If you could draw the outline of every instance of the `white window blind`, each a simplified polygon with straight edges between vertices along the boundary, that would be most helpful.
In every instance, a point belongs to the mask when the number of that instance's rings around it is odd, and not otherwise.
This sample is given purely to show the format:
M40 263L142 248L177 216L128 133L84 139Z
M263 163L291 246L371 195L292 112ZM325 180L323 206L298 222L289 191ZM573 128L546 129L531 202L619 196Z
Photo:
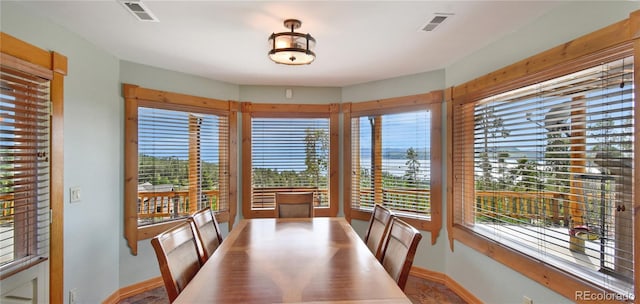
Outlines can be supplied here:
M456 185L462 191L457 191L455 221L481 234L582 278L625 295L633 294L633 241L634 237L632 208L633 178L632 174L633 152L634 89L633 84L633 58L629 57L606 63L561 77L487 98L455 108L459 117L466 117L455 122L454 140L457 146L454 158Z
M314 192L315 207L329 207L328 193L329 177L329 118L252 118L251 134L252 138L251 146L252 178L252 209L274 209L275 192Z
M223 194L228 192L228 117L195 112L139 107L138 112L138 211L139 225L150 224L187 216L204 207L209 207L216 212L228 209L227 196Z
M352 128L352 208L371 210L376 203L381 204L404 216L423 218L430 216L431 146L430 136L431 128L431 112L426 110L419 111L371 116L354 117L351 122Z
M50 117L49 80L25 71L11 68L3 63L0 68L0 237L0 272L9 271L15 267L24 267L48 257L49 237L49 204L50 200L49 185Z

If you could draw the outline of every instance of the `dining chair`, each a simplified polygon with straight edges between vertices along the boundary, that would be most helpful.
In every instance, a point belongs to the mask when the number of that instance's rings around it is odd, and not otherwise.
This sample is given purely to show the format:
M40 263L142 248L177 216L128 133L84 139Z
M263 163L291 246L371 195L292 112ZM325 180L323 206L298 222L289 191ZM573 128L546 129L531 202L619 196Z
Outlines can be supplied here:
M310 218L314 216L314 196L313 192L277 192L275 198L275 213L277 218Z
M381 257L383 241L389 229L391 220L393 216L392 211L381 205L376 204L374 208L369 222L369 226L364 239L365 243L378 260L381 260Z
M152 238L151 243L155 251L159 265L161 274L167 293L170 302L173 302L179 294L197 273L202 265L201 259L197 248L195 232L192 226L188 221L184 222Z
M209 207L202 209L192 215L188 220L193 226L198 242L198 249L203 265L222 242L223 238L217 221L214 214Z
M404 290L410 270L412 266L417 247L422 237L418 230L404 221L396 217L392 217L390 227L382 247L382 257L381 262L383 266L394 279L400 288Z

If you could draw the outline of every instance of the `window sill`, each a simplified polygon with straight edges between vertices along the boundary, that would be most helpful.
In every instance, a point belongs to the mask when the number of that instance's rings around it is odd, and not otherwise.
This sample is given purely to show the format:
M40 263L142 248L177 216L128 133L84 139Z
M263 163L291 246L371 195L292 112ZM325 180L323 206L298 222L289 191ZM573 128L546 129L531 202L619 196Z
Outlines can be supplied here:
M590 272L562 262L558 258L554 258L537 253L540 258L528 255L509 247L523 247L507 239L500 239L501 243L485 236L488 231L487 227L466 228L460 225L454 225L452 229L453 239L493 259L562 295L568 299L575 301L578 291L600 294L616 294L625 299L633 296L633 284L621 281L613 283L608 278L607 282L617 285L611 288L606 288L595 283L593 281L604 281L603 276ZM534 253L532 249L527 253Z
M138 226L137 240L139 241L143 240L150 239L163 232L183 222L188 217L183 217L185 218L180 218L155 224L146 225L142 226ZM229 222L229 211L224 211L215 213L216 219L219 223Z
M30 256L10 262L2 267L0 269L0 280L3 280L32 267L41 263L48 260L48 258L43 256Z

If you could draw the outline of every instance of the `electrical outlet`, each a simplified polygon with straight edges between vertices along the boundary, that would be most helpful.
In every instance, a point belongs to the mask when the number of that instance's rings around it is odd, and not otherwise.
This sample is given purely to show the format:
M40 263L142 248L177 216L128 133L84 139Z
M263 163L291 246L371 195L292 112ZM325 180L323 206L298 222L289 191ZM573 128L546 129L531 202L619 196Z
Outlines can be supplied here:
M79 202L81 199L81 194L80 187L72 187L68 190L70 191L69 196L70 194L70 202L72 203Z
M78 299L78 292L76 288L69 290L69 304L76 304Z
M526 296L523 296L522 304L533 304L533 300L530 298Z

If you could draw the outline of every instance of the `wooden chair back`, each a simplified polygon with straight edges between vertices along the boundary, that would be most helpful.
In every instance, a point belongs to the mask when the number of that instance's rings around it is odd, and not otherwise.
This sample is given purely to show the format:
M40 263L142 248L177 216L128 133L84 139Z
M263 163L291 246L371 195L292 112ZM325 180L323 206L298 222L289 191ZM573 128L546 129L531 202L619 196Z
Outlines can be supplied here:
M155 251L161 273L170 302L173 302L179 294L187 285L200 269L202 264L197 247L195 233L191 224L187 221L186 221L152 238L151 243Z
M313 192L276 192L275 208L276 218L312 218L314 215L314 196Z
M383 241L387 234L389 229L391 220L393 215L391 211L382 205L376 204L370 219L369 226L366 234L364 240L368 247L378 260L381 260L382 256L382 249Z
M404 290L410 270L412 266L417 247L422 237L418 230L409 224L396 217L392 217L391 224L383 245L381 262L383 266L394 279L400 288Z
M195 231L198 242L198 249L203 265L222 242L223 238L217 221L213 212L207 207L195 213L189 218L189 222L192 224Z

